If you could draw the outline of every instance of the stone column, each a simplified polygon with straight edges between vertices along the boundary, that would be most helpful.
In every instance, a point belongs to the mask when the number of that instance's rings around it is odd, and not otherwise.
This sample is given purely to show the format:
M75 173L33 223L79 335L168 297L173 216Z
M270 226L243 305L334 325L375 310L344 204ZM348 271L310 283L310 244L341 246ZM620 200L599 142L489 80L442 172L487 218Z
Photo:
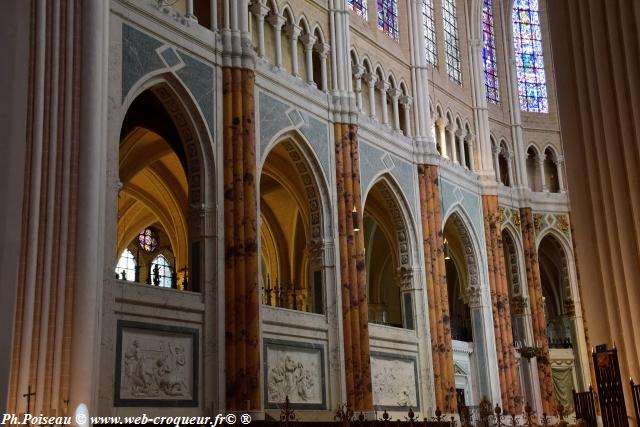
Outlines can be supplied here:
M445 122L442 118L438 118L435 122L436 128L436 132L438 132L438 139L441 144L440 149L442 157L448 158L449 154L447 148L446 133L445 126L446 128Z
M475 137L472 133L468 133L464 138L464 142L468 148L469 164L469 169L471 170L475 170L477 166L476 164L475 151L475 147L474 143Z
M399 100L401 105L404 112L404 118L405 136L411 137L411 128L410 113L413 99L409 96L402 96Z
M438 179L438 167L431 165L418 165L418 178L420 195L421 217L425 258L425 270L427 282L428 313L429 319L436 400L436 406L445 413L453 413L457 411L454 373L447 285L444 252L444 243L441 206L441 202Z
M479 364L485 368L478 370L478 377L479 383L478 388L481 396L486 397L491 400L498 392L493 392L492 387L491 374L496 372L498 365L494 362L493 371L491 368L491 354L487 351L488 347L495 348L495 343L492 343L486 338L489 334L490 323L485 321L485 312L487 309L485 305L482 288L477 287L471 287L466 290L474 339L474 350Z
M357 126L337 123L335 129L336 180L338 199L338 218L341 279L344 344L347 402L354 411L373 411L368 324L368 312L365 263L364 258L364 232L354 230L352 212L355 207L361 225L363 208L361 196Z
M445 128L447 132L448 141L447 142L447 153L450 148L449 159L454 162L458 162L457 154L455 138L455 128L452 124L448 124Z
M262 405L260 371L260 333L257 241L258 237L257 220L255 115L255 75L253 70L247 69L226 67L222 69L223 75L223 166L225 275L225 303L226 411L246 410L249 401L249 410L259 410Z
M562 0L547 3L550 33L555 57L563 59L554 63L559 114L562 124L563 151L566 158L566 184L571 191L570 200L576 248L575 257L580 276L578 289L583 288L585 315L591 344L616 342L626 399L626 408L633 422L640 423L634 412L628 380L630 376L637 382L640 377L640 330L640 289L637 279L640 275L637 250L640 245L640 195L636 189L640 178L640 146L638 139L640 100L637 96L640 71L638 36L640 5L636 0L619 0L608 2L592 0L576 2ZM605 69L599 59L609 54Z
M497 355L498 359L500 386L502 394L502 408L510 413L518 413L522 408L522 400L520 382L514 351L507 278L502 245L497 195L484 195L482 199L488 267Z
M356 97L356 104L360 112L364 111L362 97L362 79L365 70L363 66L356 64L352 65L352 73L355 80L354 90Z
M292 75L295 77L299 77L298 51L297 47L298 39L302 28L297 25L292 23L288 23L285 27L285 30L291 42L291 46L292 70Z
M458 160L460 165L464 167L466 167L466 154L464 148L466 133L465 131L461 130L460 130L456 132L456 139L458 147L459 154L459 158Z
M258 230L256 178L255 93L255 73L253 69L253 52L249 38L248 26L247 1L224 1L225 26L222 32L222 39L231 41L223 44L221 77L222 85L222 157L220 162L222 181L222 203L224 223L224 280L224 348L225 362L224 366L225 392L224 410L229 411L247 410L253 412L262 410L262 391L260 387L260 346L261 342L260 303L258 280L258 256L257 252ZM267 18L276 29L279 45L281 25L285 22L283 17L271 15Z
M546 180L544 164L544 154L542 154L543 157L540 157L536 159L540 176L541 190L541 191L546 192L550 191L549 190Z
M327 44L316 44L320 56L321 64L321 77L322 87L321 89L325 92L329 91L328 83L327 64L327 58L330 51L330 46Z
M309 34L305 34L302 38L305 50L305 56L307 72L307 83L311 85L315 85L314 79L313 62L313 52L314 46L317 40L313 35Z
M274 27L275 39L276 67L282 68L282 46L281 35L282 27L285 23L285 19L283 16L275 14L270 14L267 19L270 24Z
M376 88L380 91L381 98L382 120L382 124L386 125L390 124L388 122L387 95L387 91L389 87L388 83L384 81L378 80L376 84Z
M532 345L541 346L542 356L537 358L538 375L539 379L543 409L547 414L554 413L556 405L554 387L552 382L547 335L540 275L535 238L535 231L532 208L520 208L522 238L527 280L534 339Z
M185 16L186 18L195 22L198 22L197 18L194 14L194 11L193 0L186 0L186 11Z
M258 36L258 55L261 59L265 57L265 46L264 29L265 17L269 11L268 7L260 2L255 2L251 7L251 11L254 15L257 20Z
M558 179L559 188L560 192L566 192L566 189L564 179L564 159L562 156L558 156L558 157L554 162L556 167L556 171Z
M501 182L501 173L499 160L499 156L502 149L499 145L493 145L492 148L493 159L494 167L496 178L496 182L499 183Z
M375 89L377 78L374 73L366 73L363 77L368 86L369 93L370 113L370 118L376 119L376 110L375 93Z
M393 130L400 130L399 111L398 101L401 94L400 90L396 88L389 88L387 91L387 95L391 97L392 104L393 124Z
M505 153L507 161L508 172L509 182L510 186L515 186L515 184L513 168L514 163L513 162L514 155L512 152L508 152L506 153Z

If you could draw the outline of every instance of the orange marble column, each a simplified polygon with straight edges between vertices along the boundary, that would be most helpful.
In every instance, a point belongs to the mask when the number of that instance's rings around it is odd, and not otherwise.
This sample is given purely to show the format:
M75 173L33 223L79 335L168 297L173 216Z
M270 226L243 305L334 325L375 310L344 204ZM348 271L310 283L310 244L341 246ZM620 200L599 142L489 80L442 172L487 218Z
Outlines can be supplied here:
M261 405L260 379L259 318L259 302L257 244L257 207L255 183L256 165L254 107L255 76L253 71L236 68L223 68L223 103L224 211L225 245L225 282L226 410L246 409L248 401L251 409L259 409Z
M554 388L552 380L549 356L549 352L540 275L535 237L533 214L531 208L521 208L520 212L524 254L533 330L535 345L542 347L542 355L537 358L538 373L542 398L543 410L548 414L555 413L556 403Z
M508 283L502 245L497 196L482 196L489 277L492 303L492 307L500 381L502 396L502 408L509 413L519 413L522 409L522 401L520 381L514 351L510 308L508 293Z
M428 313L430 325L436 406L445 413L455 413L457 408L450 322L444 253L444 243L442 217L437 166L429 165L418 165L418 172L422 226L423 232L423 243L425 254L425 269L427 280Z
M346 377L347 403L354 411L369 411L373 409L368 323L368 307L366 289L366 272L364 258L364 235L362 231L355 231L352 212L355 207L360 225L362 226L362 211L357 126L337 123L334 128L335 136L336 177L337 185L340 265L345 367Z

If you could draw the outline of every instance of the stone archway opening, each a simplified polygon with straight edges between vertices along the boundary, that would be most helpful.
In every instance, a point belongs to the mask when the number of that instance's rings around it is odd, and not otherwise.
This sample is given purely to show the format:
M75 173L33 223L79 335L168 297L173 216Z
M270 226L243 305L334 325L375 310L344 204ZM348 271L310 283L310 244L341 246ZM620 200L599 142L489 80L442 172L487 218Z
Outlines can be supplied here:
M263 304L275 307L318 313L324 313L324 282L321 244L322 238L322 217L320 196L317 183L309 163L297 144L292 139L286 139L275 146L269 153L264 163L260 180L260 201L261 277L263 293Z
M189 200L191 196L189 182L189 168L182 136L171 115L152 88L141 93L130 105L122 125L119 148L119 176L121 187L118 195L117 250L118 263L115 267L115 276L119 280L170 288L196 290L190 272L191 267L189 241ZM192 166L192 173L198 168Z
M478 275L477 261L470 234L461 216L457 213L453 213L446 222L443 230L444 238L444 253L446 273L448 304L454 364L457 366L455 374L455 384L458 407L476 404L479 400L476 390L479 380L477 363L484 363L476 360L477 356L475 349L476 341L483 339L481 331L474 331L472 318L479 316L481 303Z
M396 195L387 181L383 179L375 184L368 193L364 207L363 226L365 249L365 256L370 322L407 329L414 329L413 311L413 297L411 291L412 278L409 263L409 233Z

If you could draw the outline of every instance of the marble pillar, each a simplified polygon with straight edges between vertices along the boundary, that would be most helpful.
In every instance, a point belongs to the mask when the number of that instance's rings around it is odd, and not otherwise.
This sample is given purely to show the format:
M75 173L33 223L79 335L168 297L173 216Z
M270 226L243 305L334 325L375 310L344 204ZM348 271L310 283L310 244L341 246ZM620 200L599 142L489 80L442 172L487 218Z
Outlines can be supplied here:
M252 410L261 408L260 371L260 340L257 236L257 201L255 181L256 169L256 151L254 109L255 76L253 71L237 68L223 68L223 136L224 178L225 284L226 406L227 410L246 410L248 401Z
M503 409L511 413L519 413L522 409L522 400L519 374L514 350L508 287L508 283L502 245L497 196L485 195L482 199L489 278L496 345L498 361L499 375Z
M440 195L437 166L429 165L418 165L418 172L422 226L423 232L423 243L425 254L425 267L427 282L428 314L429 318L436 399L436 406L445 413L455 413L457 410L452 345L444 252L444 241Z
M338 215L343 327L347 401L349 407L355 411L373 411L373 405L368 326L368 310L364 253L364 234L362 230L358 231L354 230L353 213L354 208L360 224L363 220L362 215L363 209L361 197L357 126L339 123L334 125L335 137L336 177L338 201Z
M520 208L522 238L530 306L533 330L533 345L540 347L542 354L537 359L538 374L540 386L543 409L547 414L554 413L556 408L554 387L552 382L546 326L542 290L535 237L535 231L532 208Z

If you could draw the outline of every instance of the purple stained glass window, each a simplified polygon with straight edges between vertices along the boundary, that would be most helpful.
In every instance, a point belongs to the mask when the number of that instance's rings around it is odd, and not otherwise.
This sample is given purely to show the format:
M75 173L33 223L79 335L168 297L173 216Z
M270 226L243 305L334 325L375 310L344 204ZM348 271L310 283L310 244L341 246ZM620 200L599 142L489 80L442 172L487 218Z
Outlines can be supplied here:
M377 0L378 10L378 28L397 41L399 41L398 9L398 5L397 0Z
M492 4L492 0L484 0L483 7L483 55L484 75L487 100L496 104L500 102L498 76L496 56L495 39Z
M512 13L514 46L520 105L522 111L548 113L548 101L542 42L542 36L538 6L538 0L515 0Z
M138 240L139 244L141 248L148 252L153 252L158 245L158 240L157 233L151 228L147 228L139 233Z
M459 41L457 21L457 16L455 0L443 0L443 13L444 29L445 51L445 55L447 67L447 73L450 79L461 85L462 84L461 65L459 47Z
M437 66L437 50L435 26L434 11L433 0L423 0L423 25L425 44L426 62L433 66Z
M367 0L347 0L347 4L349 8L353 11L359 16L366 20L368 19L367 2Z

